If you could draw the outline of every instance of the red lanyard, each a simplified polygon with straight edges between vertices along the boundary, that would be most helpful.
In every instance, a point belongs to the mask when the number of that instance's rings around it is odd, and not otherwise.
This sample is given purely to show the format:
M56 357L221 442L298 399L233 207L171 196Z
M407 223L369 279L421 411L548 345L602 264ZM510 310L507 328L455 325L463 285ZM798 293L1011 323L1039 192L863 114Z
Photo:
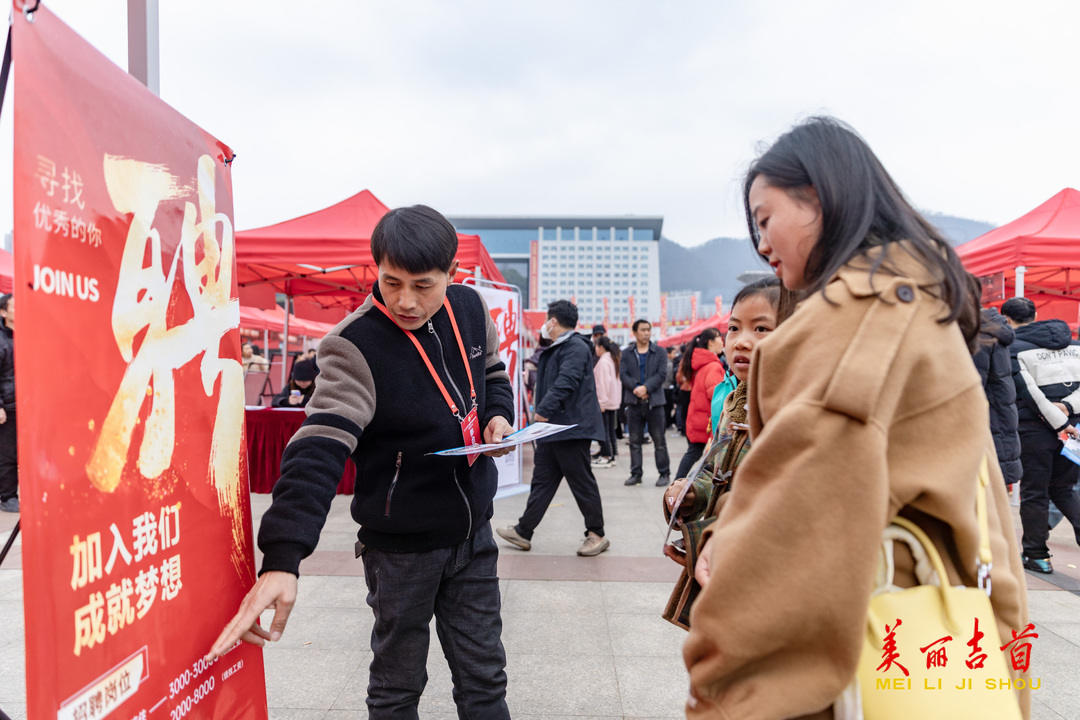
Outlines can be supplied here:
M465 421L456 404L439 376L425 351L414 333L400 326L389 312L383 303L372 295L373 304L389 319L403 331L416 348L454 416L460 421ZM468 377L472 407L476 407L476 396L471 369L454 313L448 299L444 298L443 306L447 311Z

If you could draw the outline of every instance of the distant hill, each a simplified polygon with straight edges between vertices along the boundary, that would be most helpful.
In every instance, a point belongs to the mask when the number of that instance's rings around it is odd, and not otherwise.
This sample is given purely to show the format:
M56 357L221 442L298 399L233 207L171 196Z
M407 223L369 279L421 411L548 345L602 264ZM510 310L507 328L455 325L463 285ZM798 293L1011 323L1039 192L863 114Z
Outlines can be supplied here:
M711 307L714 296L721 294L727 307L741 286L737 275L749 270L768 270L768 266L757 256L747 238L717 237L693 247L685 247L665 238L661 238L659 249L660 279L661 291L699 290L702 294L701 308ZM954 246L964 243L994 228L993 224L938 213L924 212L924 216L937 227Z

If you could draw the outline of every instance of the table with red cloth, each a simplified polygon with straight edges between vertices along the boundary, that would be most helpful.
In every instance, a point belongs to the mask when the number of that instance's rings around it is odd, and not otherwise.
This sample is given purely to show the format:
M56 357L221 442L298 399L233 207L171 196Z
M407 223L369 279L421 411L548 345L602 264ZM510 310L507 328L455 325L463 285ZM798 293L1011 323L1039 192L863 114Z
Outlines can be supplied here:
M248 456L248 465L251 493L270 493L280 474L280 462L284 449L295 432L299 429L306 418L305 412L301 409L273 408L245 409L246 436ZM349 459L337 488L337 494L353 494L355 471L353 461Z

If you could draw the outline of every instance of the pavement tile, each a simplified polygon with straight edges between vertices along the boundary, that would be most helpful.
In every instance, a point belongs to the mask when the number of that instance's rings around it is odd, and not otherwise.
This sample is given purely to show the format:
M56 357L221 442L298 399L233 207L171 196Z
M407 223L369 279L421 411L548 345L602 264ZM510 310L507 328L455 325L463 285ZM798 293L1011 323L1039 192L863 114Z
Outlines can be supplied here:
M16 652L11 648L0 651L0 707L5 707L9 704L26 703L25 684L25 669L24 654L21 650Z
M22 574L21 570L9 569L0 570L0 601L13 600L17 600L21 603L22 585Z
M1073 645L1077 647L1077 653L1074 657L1073 667L1080 679L1080 613L1074 617L1075 622L1044 621L1036 627L1036 632L1039 632L1041 637L1041 631L1046 630L1050 631Z
M622 582L605 582L601 583L605 611L609 613L628 613L648 615L658 618L666 605L674 586L673 582L638 582L629 586Z
M327 711L318 709L269 708L269 720L325 720Z
M658 615L647 615L612 613L607 616L608 627L612 642L612 651L615 656L654 656L681 659L681 649L686 637L685 631L663 620Z
M310 607L297 605L291 614L281 640L271 644L276 648L309 648L313 650L360 650L365 651L369 649L373 616L369 608ZM273 616L272 610L262 614L263 626L268 628Z
M1030 617L1039 619L1039 625L1049 622L1055 622L1059 621L1070 622L1080 621L1080 596L1054 589L1054 591L1028 591L1028 608Z
M0 709L5 713L13 720L27 720L26 711L26 704L22 702L4 702L0 704Z
M263 652L266 671L268 703L270 707L278 708L327 710L346 686L362 675L365 684L370 653L353 650L319 650L308 648L271 647Z
M623 713L630 716L671 717L682 717L687 696L688 678L680 654L667 657L615 657L615 664Z
M299 578L298 589L297 608L356 608L370 611L366 602L367 588L362 577L345 576L304 575Z
M1037 696L1033 696L1031 708L1031 720L1069 720L1052 709L1039 700Z
M512 580L507 583L507 592L503 599L503 610L510 612L531 612L601 614L604 609L602 590L599 582L547 581L516 581Z
M612 644L604 617L595 614L536 612L504 612L502 640L507 654L553 655L557 656L598 655L611 656Z
M1036 626L1040 637L1032 642L1032 647L1030 677L1041 678L1041 688L1032 691L1032 695L1048 708L1065 718L1073 719L1079 717L1078 710L1080 706L1080 685L1077 681L1080 658L1080 647L1054 632L1045 628L1040 629Z
M565 657L554 663L550 656L514 654L508 657L507 671L508 679L508 704L512 717L530 714L546 717L565 715L592 715L601 716L620 711L619 691L612 657Z

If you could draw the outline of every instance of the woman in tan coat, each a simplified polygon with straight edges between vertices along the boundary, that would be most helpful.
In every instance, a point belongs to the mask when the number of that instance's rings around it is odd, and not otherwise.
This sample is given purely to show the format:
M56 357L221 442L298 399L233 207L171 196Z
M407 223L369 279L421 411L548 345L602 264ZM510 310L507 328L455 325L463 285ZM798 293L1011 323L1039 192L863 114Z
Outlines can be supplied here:
M790 130L751 166L743 191L751 237L785 286L804 297L792 316L754 350L748 390L749 423L753 445L702 551L696 574L704 589L693 606L684 657L691 676L687 715L692 718L833 718L832 706L853 680L863 641L883 530L898 513L914 521L931 537L945 562L950 584L976 585L976 479L982 458L990 456L989 519L993 560L991 601L1003 642L1027 624L1026 592L1010 512L994 454L986 401L968 350L978 331L977 303L959 259L936 230L911 207L864 141L835 119L814 118ZM897 549L897 585L916 585L910 554ZM951 652L951 662L964 662L964 637ZM908 662L923 662L918 647L906 649ZM1019 698L1026 718L1029 696Z

